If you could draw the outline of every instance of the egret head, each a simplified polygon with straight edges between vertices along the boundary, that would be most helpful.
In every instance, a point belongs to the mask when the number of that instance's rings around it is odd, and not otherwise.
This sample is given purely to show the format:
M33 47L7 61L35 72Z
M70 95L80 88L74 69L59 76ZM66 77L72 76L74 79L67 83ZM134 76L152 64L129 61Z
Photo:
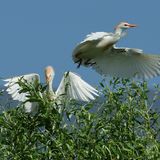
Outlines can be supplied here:
M114 28L117 29L126 29L134 27L136 27L136 25L134 24L130 24L126 22L121 22Z
M122 22L118 24L115 28L115 32L119 37L120 38L126 35L126 30L129 28L136 27L136 25L134 24L130 24L126 22Z
M52 66L47 66L45 69L45 74L46 82L47 84L51 82L52 81L55 74L54 70Z

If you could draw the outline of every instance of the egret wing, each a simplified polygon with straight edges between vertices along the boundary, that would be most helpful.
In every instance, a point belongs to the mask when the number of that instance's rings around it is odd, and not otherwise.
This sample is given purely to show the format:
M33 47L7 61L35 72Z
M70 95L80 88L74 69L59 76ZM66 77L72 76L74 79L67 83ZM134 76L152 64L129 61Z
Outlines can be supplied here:
M17 82L18 82L21 78L23 82L25 80L29 83L34 83L36 81L40 81L40 78L38 74L37 74L34 73L30 74L19 76L6 79L3 80L6 82L4 86L8 88L6 90L8 94L10 94L13 100L17 100L23 102L27 99L26 95L29 93L20 93L18 92L22 89Z
M85 39L81 42L79 43L81 44L88 41L94 41L102 39L103 37L112 35L112 33L102 32L93 32L89 34L88 34Z
M160 55L144 54L142 50L138 49L130 48L118 48L114 47L108 52L107 50L106 53L101 54L93 60L95 63L92 67L99 73L103 75L106 75L119 77L123 77L127 78L134 77L146 79L158 76L159 74L160 76Z
M93 58L97 56L98 51L102 49L102 48L106 48L106 46L111 45L113 40L113 35L112 33L102 32L94 32L96 33L92 33L88 35L87 36L84 40L77 45L74 50L73 53L72 58L73 56L73 61L76 63L78 63L79 60L83 61L80 63L84 64L87 60L88 61Z
M66 94L69 98L82 101L87 101L94 100L96 95L97 97L98 95L98 91L86 82L78 75L72 72L65 72L65 74L63 76L59 86L56 92L57 97L58 96L64 94Z

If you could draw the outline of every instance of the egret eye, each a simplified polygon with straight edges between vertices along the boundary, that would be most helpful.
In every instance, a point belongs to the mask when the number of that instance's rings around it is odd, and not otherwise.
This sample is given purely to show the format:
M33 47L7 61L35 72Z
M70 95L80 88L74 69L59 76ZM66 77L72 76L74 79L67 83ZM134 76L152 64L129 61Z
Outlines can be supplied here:
M128 26L128 24L124 24L124 26Z

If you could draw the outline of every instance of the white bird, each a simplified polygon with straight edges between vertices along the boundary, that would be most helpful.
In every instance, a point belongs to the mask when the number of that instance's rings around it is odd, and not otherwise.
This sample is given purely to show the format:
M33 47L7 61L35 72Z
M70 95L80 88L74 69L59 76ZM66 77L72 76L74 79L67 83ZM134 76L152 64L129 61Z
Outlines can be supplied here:
M131 48L119 48L115 47L115 45L118 41L119 39L125 35L127 29L129 28L136 27L136 25L134 24L130 24L126 22L122 22L115 27L115 32L113 33L101 32L97 32L89 34L84 40L77 45L73 52L73 61L78 64L78 68L81 65L88 67L90 66L102 75L107 76L111 76L127 78L135 77L145 79L152 78L160 75L160 55L146 54L145 55L141 49Z
M46 92L49 93L51 99L55 99L61 95L65 94L68 98L73 99L80 101L84 101L88 102L95 99L95 96L98 96L98 91L82 79L81 78L80 76L75 73L71 72L65 72L63 76L59 86L55 93L53 90L52 85L53 79L55 75L54 68L53 70L52 66L49 66L45 68L45 75L47 86ZM28 98L27 97L28 93L20 93L18 92L22 89L17 82L21 79L26 81L29 83L34 84L36 80L37 81L40 82L40 77L38 74L35 73L29 74L15 77L3 80L8 83L5 83L5 87L7 87L6 91L10 94L13 100L17 100L21 102L25 102ZM37 105L36 107L33 103L27 102L25 105L25 111L27 112L31 112L37 110Z

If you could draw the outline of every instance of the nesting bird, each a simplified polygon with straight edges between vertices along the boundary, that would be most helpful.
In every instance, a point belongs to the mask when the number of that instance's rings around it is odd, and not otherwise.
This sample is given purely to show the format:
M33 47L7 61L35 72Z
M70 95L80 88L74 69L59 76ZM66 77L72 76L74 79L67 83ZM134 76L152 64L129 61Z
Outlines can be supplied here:
M58 88L54 93L53 88L53 86L52 85L55 74L55 72L52 66L47 66L45 69L45 75L47 87L46 92L48 92L50 96L50 99L54 100L55 99L59 97L61 95L65 94L68 98L73 99L80 101L84 101L88 102L95 99L95 96L98 96L98 91L86 82L78 75L76 73L70 72L65 72ZM7 87L6 91L10 94L13 100L17 100L21 102L24 102L29 98L27 97L28 93L20 93L19 91L22 89L17 82L21 79L33 84L36 81L40 82L40 77L38 74L34 73L30 74L28 74L10 78L3 80L6 82L5 87ZM32 108L32 102L27 102L27 105L26 103L25 107L26 112L32 112L32 110L36 110ZM67 89L66 87L67 85Z

